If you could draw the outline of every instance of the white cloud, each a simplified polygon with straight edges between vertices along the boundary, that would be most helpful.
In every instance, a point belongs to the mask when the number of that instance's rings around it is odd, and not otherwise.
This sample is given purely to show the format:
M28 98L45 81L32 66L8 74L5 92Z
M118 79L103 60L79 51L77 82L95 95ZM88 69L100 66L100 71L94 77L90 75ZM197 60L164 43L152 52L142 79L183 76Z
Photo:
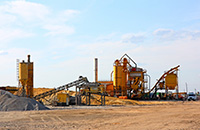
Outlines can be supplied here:
M75 32L74 28L69 26L63 25L44 25L44 29L48 30L49 32L44 35L49 36L64 35L69 35L74 33Z
M0 55L7 55L8 53L8 52L1 50L0 51Z
M19 29L5 28L0 28L0 37L1 45L6 44L6 43L15 39L30 37L34 35L35 34L28 32L23 31L25 30Z
M4 27L9 25L7 24L11 24L15 22L16 20L16 16L8 14L5 13L0 10L0 20L1 18L0 22L0 26L4 26Z
M6 13L7 13L15 15L22 17L22 19L27 20L25 21L30 21L38 19L43 19L50 13L48 8L45 6L41 4L31 2L23 1L13 1L9 2L6 2L6 4L0 7L0 10L5 12Z
M0 5L0 20L1 18L0 24L1 28L0 29L0 35L1 45L4 45L13 40L34 36L34 33L36 33L32 31L33 29L31 25L34 24L35 24L36 21L40 21L44 18L45 18L48 13L49 13L48 8L47 8L44 6L43 5L25 1L6 1L8 2L4 2L4 4Z
M105 41L109 42L107 41L112 41L117 37L117 33L115 32L112 33L107 35L102 35L96 38L96 41L101 42L107 42Z
M177 31L170 29L158 29L154 31L153 34L157 40L158 39L164 41L174 41L184 39L196 39L200 38L200 31L196 31L192 30L193 31L181 30L177 30Z
M123 42L134 43L140 43L144 41L145 37L145 35L143 34L137 34L130 33L122 35L122 40Z
M80 11L76 10L72 10L68 9L70 10L65 10L59 13L56 19L63 22L66 22L73 18L75 16L80 14Z
M65 10L61 11L58 13L53 12L50 8L42 4L31 2L19 0L20 1L9 1L5 2L1 5L0 6L0 26L5 28L0 28L0 34L2 34L0 38L3 42L7 43L11 41L11 40L33 36L36 34L42 32L39 30L43 30L43 35L47 36L51 36L68 35L73 34L75 31L74 27L67 24L67 22L75 16L79 14L80 12L76 10ZM45 33L44 31L45 28Z
M174 30L170 29L163 29L161 28L156 30L152 33L155 35L162 36L166 36L170 35L174 33Z

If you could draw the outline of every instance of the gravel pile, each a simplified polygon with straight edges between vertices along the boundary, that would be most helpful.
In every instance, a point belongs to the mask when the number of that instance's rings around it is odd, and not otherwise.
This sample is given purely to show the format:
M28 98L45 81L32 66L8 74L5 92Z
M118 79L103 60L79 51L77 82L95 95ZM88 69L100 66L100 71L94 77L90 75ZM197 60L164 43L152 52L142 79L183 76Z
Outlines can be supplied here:
M40 103L35 100L31 99L32 98L20 97L16 96L7 91L1 90L0 91L0 111L20 111L37 110L46 110L50 109L46 107Z

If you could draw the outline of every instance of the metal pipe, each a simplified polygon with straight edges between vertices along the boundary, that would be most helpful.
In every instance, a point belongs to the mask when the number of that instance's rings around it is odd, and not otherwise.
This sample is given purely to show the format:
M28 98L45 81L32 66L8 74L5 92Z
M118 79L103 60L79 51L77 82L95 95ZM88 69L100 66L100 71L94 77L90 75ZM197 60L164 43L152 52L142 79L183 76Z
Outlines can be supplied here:
M151 85L151 79L150 75L146 74L145 77L146 75L149 79L149 92L151 88L150 89Z
M98 80L98 58L95 58L95 82L99 81Z
M30 55L27 55L28 59L28 63L30 63Z
M111 72L110 81L112 81L112 79L113 71Z
M187 83L185 83L186 85L186 92L188 95L188 90Z
M123 57L127 56L135 65L136 69L137 67L137 66L136 62L131 59L127 54L125 54L120 58L120 62L121 61Z

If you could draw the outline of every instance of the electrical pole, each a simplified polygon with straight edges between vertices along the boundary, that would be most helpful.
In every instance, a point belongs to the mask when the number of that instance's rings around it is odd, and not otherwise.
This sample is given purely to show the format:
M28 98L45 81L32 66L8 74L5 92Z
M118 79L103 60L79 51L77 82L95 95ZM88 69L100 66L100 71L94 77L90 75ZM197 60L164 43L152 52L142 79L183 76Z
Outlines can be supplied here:
M185 83L186 85L186 93L188 93L188 88L187 83Z

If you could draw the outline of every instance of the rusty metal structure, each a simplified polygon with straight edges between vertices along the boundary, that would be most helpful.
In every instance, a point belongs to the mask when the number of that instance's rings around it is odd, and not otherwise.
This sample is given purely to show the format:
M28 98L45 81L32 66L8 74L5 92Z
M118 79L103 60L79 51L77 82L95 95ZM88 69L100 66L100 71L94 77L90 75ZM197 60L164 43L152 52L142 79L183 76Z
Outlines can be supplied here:
M18 95L23 96L29 97L32 98L33 96L33 77L34 69L33 71L34 65L33 67L33 62L30 61L30 55L28 55L28 59L26 63L24 60L21 62L19 62L19 67L18 65L19 69L18 67L19 71L18 73L19 87L22 87L18 89L18 92L19 90Z
M33 98L36 100L39 100L46 97L61 91L62 90L68 89L72 87L76 87L76 104L79 105L81 104L81 97L84 96L90 100L86 100L86 105L90 105L91 94L97 94L101 95L102 103L100 104L105 105L104 100L105 102L105 95L116 97L119 97L124 99L128 98L135 99L143 99L147 95L153 92L155 97L157 90L165 90L165 97L169 97L168 90L176 90L178 98L178 69L180 66L175 67L164 73L156 83L153 88L150 89L150 77L145 69L138 67L135 61L130 58L126 53L120 59L116 59L113 64L113 70L111 73L111 77L110 81L98 81L98 60L99 59L95 58L95 82L89 82L86 77L79 76L79 79L62 86L56 88L51 90L44 93L39 94L33 97L33 62L30 61L30 55L28 55L28 59L26 63L23 59L23 61L18 63L18 73L19 83L21 87L18 90L18 95ZM148 87L149 89L148 93L147 91Z
M87 98L85 100L85 105L91 105L91 102L92 94L96 94L101 96L101 101L100 99L101 105L105 105L105 91L103 86L100 86L101 84L97 82L87 82L89 83L82 84L78 86L76 86L76 105L81 105L82 103L82 97L83 97Z
M147 84L149 82L144 79L150 79L145 77L149 76L146 74L146 70L137 66L136 62L131 59L127 54L125 54L119 59L115 60L113 66L113 70L111 73L111 81L97 81L100 83L105 85L106 87L106 91L108 95L116 97L123 96L130 98L141 98L142 96L145 92L145 84Z
M54 94L55 94L63 90L67 89L67 90L72 87L74 86L78 86L85 83L89 82L86 77L79 77L79 79L64 85L58 87L51 90L37 95L33 97L35 100L39 100L46 97L51 95Z
M169 96L168 91L171 90L176 90L176 97L178 100L178 68L181 66L179 65L177 66L173 68L172 68L164 73L159 79L156 83L148 93L148 94L152 92L154 93L153 97L151 98L157 98L156 95L157 91L160 90L165 90L165 93L164 98L169 98Z
M179 66L175 67L164 73L158 81L154 86L155 87L151 88L150 83L150 75L148 75L146 70L137 66L136 62L130 58L127 54L124 54L120 59L116 59L114 62L113 66L113 70L111 73L111 80L109 81L96 81L106 88L106 92L108 96L121 97L119 98L144 99L149 98L150 93L154 91L156 94L157 90L161 89L165 90L165 97L169 97L168 91L171 90L176 90L178 94L178 74L177 76ZM96 73L95 71L95 77L96 75L97 71Z
M85 77L80 76L79 79L64 85L58 87L51 90L37 95L33 97L36 100L40 101L41 99L45 99L45 97L47 97L57 93L63 90L67 90L72 87L74 87L76 88L75 103L76 105L80 105L82 104L81 101L82 96L87 96L85 97L89 99L90 100L86 100L86 104L84 105L90 105L90 102L91 94L98 94L104 96L104 102L105 102L105 99L104 90L100 85L99 83L93 82L89 82L87 78ZM102 100L102 105L106 104L104 103L103 104L103 98ZM46 101L48 101L47 99Z

